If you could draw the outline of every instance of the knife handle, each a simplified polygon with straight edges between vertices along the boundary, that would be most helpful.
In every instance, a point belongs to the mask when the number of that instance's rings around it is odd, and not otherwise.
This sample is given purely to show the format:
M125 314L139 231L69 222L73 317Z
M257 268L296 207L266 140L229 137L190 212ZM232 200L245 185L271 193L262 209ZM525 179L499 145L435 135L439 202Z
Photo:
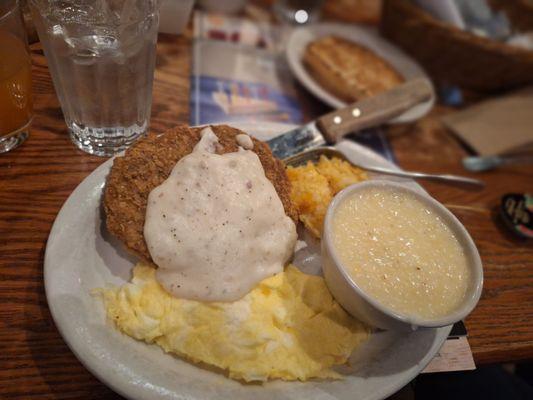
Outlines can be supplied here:
M379 125L401 114L412 107L431 98L433 91L431 83L425 78L417 78L397 86L390 90L379 94L375 96L363 99L344 108L336 110L317 119L317 125L327 142L332 143L336 143L345 136L356 131L366 128Z

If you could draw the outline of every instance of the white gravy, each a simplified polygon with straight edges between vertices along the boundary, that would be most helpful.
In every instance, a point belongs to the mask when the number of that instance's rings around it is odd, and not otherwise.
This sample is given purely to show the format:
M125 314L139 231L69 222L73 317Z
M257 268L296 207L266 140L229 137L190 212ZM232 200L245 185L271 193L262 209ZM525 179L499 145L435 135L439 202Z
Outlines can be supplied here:
M239 151L220 155L214 154L218 139L210 127L202 130L202 138L191 153L178 161L167 180L150 192L145 218L144 235L151 257L159 267L156 274L157 279L166 290L177 297L205 301L234 301L242 297L262 280L282 271L286 262L292 256L297 237L295 224L285 213L282 203L273 185L266 177L259 159L255 153L240 147ZM247 145L252 142L240 137L238 144Z
M236 136L236 140L239 146L240 146L247 150L252 150L253 148L253 142L249 135L245 134L239 134L237 135Z

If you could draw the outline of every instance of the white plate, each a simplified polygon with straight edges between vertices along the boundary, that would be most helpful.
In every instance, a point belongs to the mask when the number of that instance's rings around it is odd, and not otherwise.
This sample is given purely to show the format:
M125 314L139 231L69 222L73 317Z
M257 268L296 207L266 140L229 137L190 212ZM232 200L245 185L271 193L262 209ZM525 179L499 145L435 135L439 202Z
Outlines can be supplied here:
M148 345L121 334L106 319L101 300L90 295L90 290L112 284L119 285L128 281L135 261L106 231L101 206L102 189L113 160L109 160L99 167L78 186L64 204L55 221L49 237L45 255L44 272L46 295L53 318L61 334L78 359L97 377L117 392L130 399L266 399L381 399L395 392L416 376L434 356L448 335L451 327L416 331L409 334L386 332L373 334L370 340L354 353L351 360L356 369L342 381L285 382L275 381L263 385L245 385L167 354L154 345ZM352 142L344 142L338 145L352 160L387 167L393 166L376 154ZM292 127L288 125L262 123L258 126L237 125L264 141ZM403 180L409 186L421 189L415 182Z
M398 48L378 35L375 29L353 25L346 25L335 23L323 23L295 29L289 37L286 49L286 55L290 69L303 86L322 101L334 108L342 108L348 104L323 88L308 72L303 63L303 56L306 48L309 43L321 37L329 35L335 35L358 43L373 51L392 65L405 80L409 80L419 77L424 77L431 81L422 68L413 60ZM422 117L430 111L435 101L434 92L429 100L412 108L390 122L395 123L404 123L413 121Z

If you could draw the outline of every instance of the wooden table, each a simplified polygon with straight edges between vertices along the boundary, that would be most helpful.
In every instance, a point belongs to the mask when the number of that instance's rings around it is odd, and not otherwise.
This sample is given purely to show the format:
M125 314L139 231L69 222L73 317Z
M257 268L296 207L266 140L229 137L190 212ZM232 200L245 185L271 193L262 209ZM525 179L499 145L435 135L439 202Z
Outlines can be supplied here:
M33 45L35 117L30 139L19 148L0 157L0 398L41 399L110 399L119 397L96 380L78 361L58 333L46 303L43 281L43 260L47 237L55 217L64 201L80 182L105 160L77 150L70 141L40 45ZM467 227L477 244L483 260L485 273L485 286L481 302L466 321L472 350L477 364L533 359L533 244L516 239L502 227L494 211L503 193L533 191L533 169L511 168L478 175L488 183L483 191L467 191L434 183L423 183L429 192L453 211ZM186 37L160 36L154 90L151 129L159 133L179 123L187 123L189 116L190 39ZM430 116L413 125L391 129L390 138L401 167L408 169L466 174L459 163L464 151L438 121L435 116L449 111L438 107ZM308 119L327 109L300 89Z

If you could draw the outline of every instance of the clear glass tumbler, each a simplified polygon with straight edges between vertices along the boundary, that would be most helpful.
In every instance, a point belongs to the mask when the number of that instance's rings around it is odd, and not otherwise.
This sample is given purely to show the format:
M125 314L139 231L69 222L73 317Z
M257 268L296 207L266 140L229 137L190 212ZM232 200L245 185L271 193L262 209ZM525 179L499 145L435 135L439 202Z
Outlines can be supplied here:
M21 11L17 0L0 0L0 153L6 152L18 146L28 137L32 116L31 77L31 63Z
M147 131L150 117L153 79L156 54L159 0L30 0L33 19L45 52L54 84L72 140L77 147L89 153L102 156L109 156L126 148Z

